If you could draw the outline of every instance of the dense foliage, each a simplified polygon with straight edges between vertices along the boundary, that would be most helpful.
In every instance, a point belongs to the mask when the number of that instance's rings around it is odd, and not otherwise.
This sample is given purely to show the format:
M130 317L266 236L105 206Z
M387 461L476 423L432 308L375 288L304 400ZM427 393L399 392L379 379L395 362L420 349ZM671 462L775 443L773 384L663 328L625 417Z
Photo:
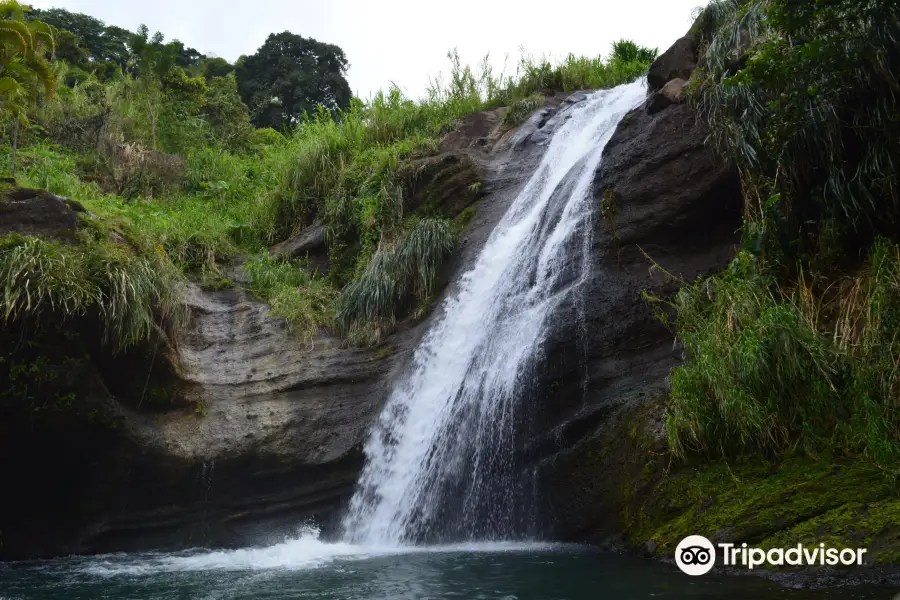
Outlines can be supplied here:
M48 58L55 50L55 31L51 26L38 20L25 21L24 8L15 0L3 0L0 4L0 105L7 116L13 119L11 175L15 176L15 159L20 125L28 125L28 109L42 100L52 98L55 90L55 79Z
M900 45L900 5L884 0L723 0L712 3L701 17L701 30L708 32L700 67L691 85L693 97L719 151L741 171L745 199L744 250L726 273L685 286L674 300L676 331L685 345L686 363L672 372L672 401L668 422L670 441L675 451L710 450L715 452L782 451L800 444L812 453L828 446L865 454L884 468L894 470L900 444L896 364L900 303L897 160L900 155Z
M120 27L108 26L98 19L84 14L74 13L58 8L45 9L32 9L28 12L31 18L45 22L58 30L58 42L57 57L82 73L96 72L100 78L108 78L118 69L127 69L130 55L128 45L132 33Z
M184 308L178 296L178 286L181 276L160 251L149 248L139 254L125 241L117 242L111 241L107 231L97 224L81 229L79 245L13 234L0 238L0 277L3 287L0 309L4 321L37 318L48 312L50 318L67 319L88 314L98 318L103 326L105 339L115 348L121 348L150 337L158 323L181 324L184 320Z
M271 34L255 54L240 59L236 66L238 87L242 100L250 109L254 124L259 127L285 128L297 122L306 114L314 112L319 105L331 110L349 107L351 96L350 88L345 78L348 62L342 50L337 46L287 32Z

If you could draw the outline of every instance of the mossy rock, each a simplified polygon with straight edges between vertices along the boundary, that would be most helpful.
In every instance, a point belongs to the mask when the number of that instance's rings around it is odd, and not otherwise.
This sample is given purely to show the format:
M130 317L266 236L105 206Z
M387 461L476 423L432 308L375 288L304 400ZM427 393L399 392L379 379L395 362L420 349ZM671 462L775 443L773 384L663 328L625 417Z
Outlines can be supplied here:
M881 470L865 462L848 460L834 461L795 457L776 462L759 459L747 459L729 463L722 461L680 470L667 475L625 514L628 542L636 547L652 539L661 553L670 555L681 539L692 534L704 535L714 541L744 542L764 548L823 543L835 547L867 547L867 560L877 563L894 563L900 555L900 497L894 481Z
M398 179L402 181L409 207L417 214L443 217L453 219L484 194L479 169L471 158L463 151L454 151L407 162L398 171Z

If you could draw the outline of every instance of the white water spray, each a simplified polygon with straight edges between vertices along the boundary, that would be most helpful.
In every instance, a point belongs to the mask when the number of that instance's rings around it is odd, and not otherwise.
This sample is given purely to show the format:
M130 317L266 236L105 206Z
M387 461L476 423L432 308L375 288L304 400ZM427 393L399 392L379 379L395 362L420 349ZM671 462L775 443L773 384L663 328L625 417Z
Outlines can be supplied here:
M443 533L466 539L507 539L518 534L513 516L518 502L510 475L513 460L517 402L545 333L548 315L583 281L589 267L589 244L583 241L591 233L591 183L606 144L622 116L646 95L642 81L590 94L586 100L565 109L568 119L554 134L541 164L493 231L471 270L461 277L456 294L445 301L442 312L416 350L407 377L396 384L366 446L367 461L343 525L347 542L393 547ZM453 509L442 512L449 502Z

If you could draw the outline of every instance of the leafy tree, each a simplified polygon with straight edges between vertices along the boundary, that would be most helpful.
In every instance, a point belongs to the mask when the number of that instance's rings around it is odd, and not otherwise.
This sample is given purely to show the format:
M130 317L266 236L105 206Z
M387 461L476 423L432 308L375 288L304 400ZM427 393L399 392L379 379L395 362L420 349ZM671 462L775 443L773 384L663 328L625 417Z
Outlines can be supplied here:
M70 32L75 38L75 45L86 50L89 63L73 63L81 69L95 71L102 78L108 78L117 67L124 70L130 55L127 45L133 33L117 26L106 26L103 21L91 16L58 8L44 9L32 9L27 13L30 18L42 21L59 30ZM59 56L71 62L71 53L69 41L64 41L60 46L60 51L68 54Z
M235 66L228 63L228 61L220 57L207 57L199 61L199 71L208 81L215 77L224 77L235 71Z
M218 139L223 146L232 150L241 150L247 146L253 130L248 109L241 99L238 93L236 79L233 74L223 77L214 77L209 80L202 115L212 128L214 136Z
M99 54L92 53L93 59L117 65L123 69L126 67L130 54L128 47L128 43L132 36L132 32L126 29L115 26L108 26L105 30L102 39L102 43L98 49Z
M25 22L24 7L14 0L3 0L0 4L0 67L0 110L14 117L14 128L11 161L11 176L15 178L16 154L20 124L29 125L27 111L45 96L52 96L55 88L55 76L46 55L54 50L54 30L50 25L36 20Z
M154 76L158 79L162 79L175 64L179 53L184 47L178 40L165 44L162 32L155 32L151 38L148 27L142 24L138 29L137 33L132 35L128 45L137 63L139 76Z
M198 65L206 56L193 48L185 47L183 43L175 39L172 43L174 43L178 49L175 60L175 64L180 67L185 68Z
M207 83L202 77L189 75L182 67L173 66L161 80L162 88L162 104L160 108L160 120L159 135L162 149L168 152L182 153L185 148L204 142L204 134L207 129L204 125L201 112L205 106L207 93Z
M138 29L137 33L132 35L129 44L136 63L139 85L150 120L151 126L151 140L153 149L157 149L157 124L162 102L163 80L174 66L179 52L183 47L182 43L175 41L165 44L163 33L155 32L151 38L148 27L142 24Z
M85 70L89 70L89 60L90 56L88 50L78 45L78 38L71 32L64 30L57 30L55 37L55 58L66 61L69 65Z
M261 48L253 55L239 60L236 69L238 88L241 97L250 109L255 126L282 128L297 120L305 113L312 113L319 104L331 110L349 106L351 98L350 88L345 78L348 62L342 49L335 45L324 43L285 31L278 34L271 34Z

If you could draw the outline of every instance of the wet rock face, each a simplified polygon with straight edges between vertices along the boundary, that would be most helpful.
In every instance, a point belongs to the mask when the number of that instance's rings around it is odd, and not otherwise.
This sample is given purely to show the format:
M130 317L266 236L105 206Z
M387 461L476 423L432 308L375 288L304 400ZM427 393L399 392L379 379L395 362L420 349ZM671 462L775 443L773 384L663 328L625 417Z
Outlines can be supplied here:
M688 281L726 266L739 239L742 205L738 174L715 158L704 142L706 133L687 104L672 104L650 115L643 106L626 115L607 146L594 184L597 212L592 241L593 268L582 297L560 313L548 343L545 379L550 382L537 421L548 424L548 433L537 441L534 451L543 458L540 469L552 534L563 539L601 541L618 534L626 489L635 485L652 449L664 450L662 404L667 390L666 377L681 355L671 332L662 326L639 296L644 289L664 298L679 286L659 272L649 272L655 262L675 276Z

